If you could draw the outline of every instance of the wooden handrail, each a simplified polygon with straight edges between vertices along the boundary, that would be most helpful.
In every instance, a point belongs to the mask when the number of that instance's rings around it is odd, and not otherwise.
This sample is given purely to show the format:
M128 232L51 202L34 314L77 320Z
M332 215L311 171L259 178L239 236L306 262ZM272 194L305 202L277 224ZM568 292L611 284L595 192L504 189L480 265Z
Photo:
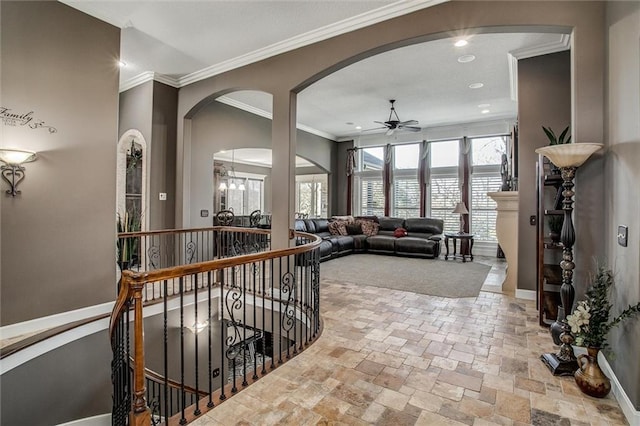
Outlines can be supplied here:
M282 249L272 250L264 252L241 255L208 261L148 271L138 271L126 270L122 272L122 277L128 276L132 282L141 283L151 282L204 272L213 271L243 264L299 254L309 251L320 245L321 238L316 235L307 233L295 232L296 237L303 236L313 241L304 245ZM232 228L240 230L248 230L253 228Z
M128 302L133 300L134 322L134 349L132 402L133 406L130 415L130 426L146 426L150 424L151 418L151 413L146 400L144 344L143 309L142 293L146 283L181 277L199 273L219 270L244 264L301 254L312 250L320 246L321 238L316 235L289 230L290 236L303 237L311 242L299 246L231 257L150 271L136 272L129 270L122 271L119 293L110 320L109 332L112 342L118 323L124 312L131 308ZM158 234L167 234L215 230L220 231L259 234L270 234L272 231L255 228L228 227L218 227L183 230L155 231L136 233L124 233L118 234L118 238Z
M189 233L209 231L243 232L261 234L270 234L270 230L268 229L245 227L221 226L212 226L214 227L192 228L184 228L148 231L124 232L118 233L118 237L138 237L150 235L178 234L183 233Z

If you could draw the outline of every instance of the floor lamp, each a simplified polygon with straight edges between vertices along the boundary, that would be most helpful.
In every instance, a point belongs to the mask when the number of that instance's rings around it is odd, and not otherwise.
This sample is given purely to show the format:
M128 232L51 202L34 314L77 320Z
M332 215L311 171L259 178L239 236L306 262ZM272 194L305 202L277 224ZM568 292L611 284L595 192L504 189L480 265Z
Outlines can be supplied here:
M563 198L564 221L561 233L561 242L563 246L563 253L560 265L562 272L562 283L560 291L560 295L563 311L562 319L558 314L557 327L561 329L560 339L562 343L558 354L546 353L541 355L541 359L554 375L573 375L578 367L576 359L571 344L575 341L568 325L564 320L567 313L572 311L575 294L575 290L572 283L574 265L572 248L575 242L575 233L572 221L574 186L574 180L576 169L580 166L594 153L602 148L603 144L587 143L573 143L569 144L554 145L536 149L536 153L546 156L556 167L560 168L563 181Z

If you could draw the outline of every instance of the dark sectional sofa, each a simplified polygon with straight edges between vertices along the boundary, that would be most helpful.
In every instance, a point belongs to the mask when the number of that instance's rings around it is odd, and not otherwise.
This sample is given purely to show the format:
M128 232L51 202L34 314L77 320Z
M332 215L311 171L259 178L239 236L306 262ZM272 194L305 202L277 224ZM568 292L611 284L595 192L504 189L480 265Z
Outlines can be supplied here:
M320 253L321 261L353 253L373 253L419 257L434 258L439 257L443 228L443 220L432 218L417 218L371 217L354 218L356 223L362 220L372 220L380 226L376 234L368 236L357 232L357 226L354 232L347 235L336 235L331 233L329 225L331 219L295 219L295 230L315 234L321 237ZM394 235L398 228L406 229L406 235L399 237Z

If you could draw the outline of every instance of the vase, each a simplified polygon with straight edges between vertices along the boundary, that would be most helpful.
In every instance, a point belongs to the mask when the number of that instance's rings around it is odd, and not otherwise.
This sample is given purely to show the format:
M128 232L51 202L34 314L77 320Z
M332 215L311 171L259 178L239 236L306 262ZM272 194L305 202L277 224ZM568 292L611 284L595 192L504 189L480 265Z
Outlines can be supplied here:
M598 354L601 348L593 347L587 347L587 354L580 354L577 358L579 367L574 375L576 383L582 392L590 396L598 398L603 398L607 396L611 389L611 385L610 380L601 369L598 363Z

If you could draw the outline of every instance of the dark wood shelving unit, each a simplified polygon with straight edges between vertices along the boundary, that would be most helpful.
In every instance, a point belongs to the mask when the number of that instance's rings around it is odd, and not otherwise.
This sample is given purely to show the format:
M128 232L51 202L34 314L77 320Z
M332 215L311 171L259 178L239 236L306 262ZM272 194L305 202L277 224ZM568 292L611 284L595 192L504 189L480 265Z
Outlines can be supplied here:
M541 326L548 326L557 318L558 308L561 304L559 289L562 282L562 270L559 264L562 254L563 245L559 242L553 242L548 236L547 217L563 215L562 204L562 178L560 174L551 173L551 165L544 156L539 155L537 166L537 190L538 200L537 211L538 215L537 226L537 283L538 287L537 296L537 301L539 313L539 322Z

